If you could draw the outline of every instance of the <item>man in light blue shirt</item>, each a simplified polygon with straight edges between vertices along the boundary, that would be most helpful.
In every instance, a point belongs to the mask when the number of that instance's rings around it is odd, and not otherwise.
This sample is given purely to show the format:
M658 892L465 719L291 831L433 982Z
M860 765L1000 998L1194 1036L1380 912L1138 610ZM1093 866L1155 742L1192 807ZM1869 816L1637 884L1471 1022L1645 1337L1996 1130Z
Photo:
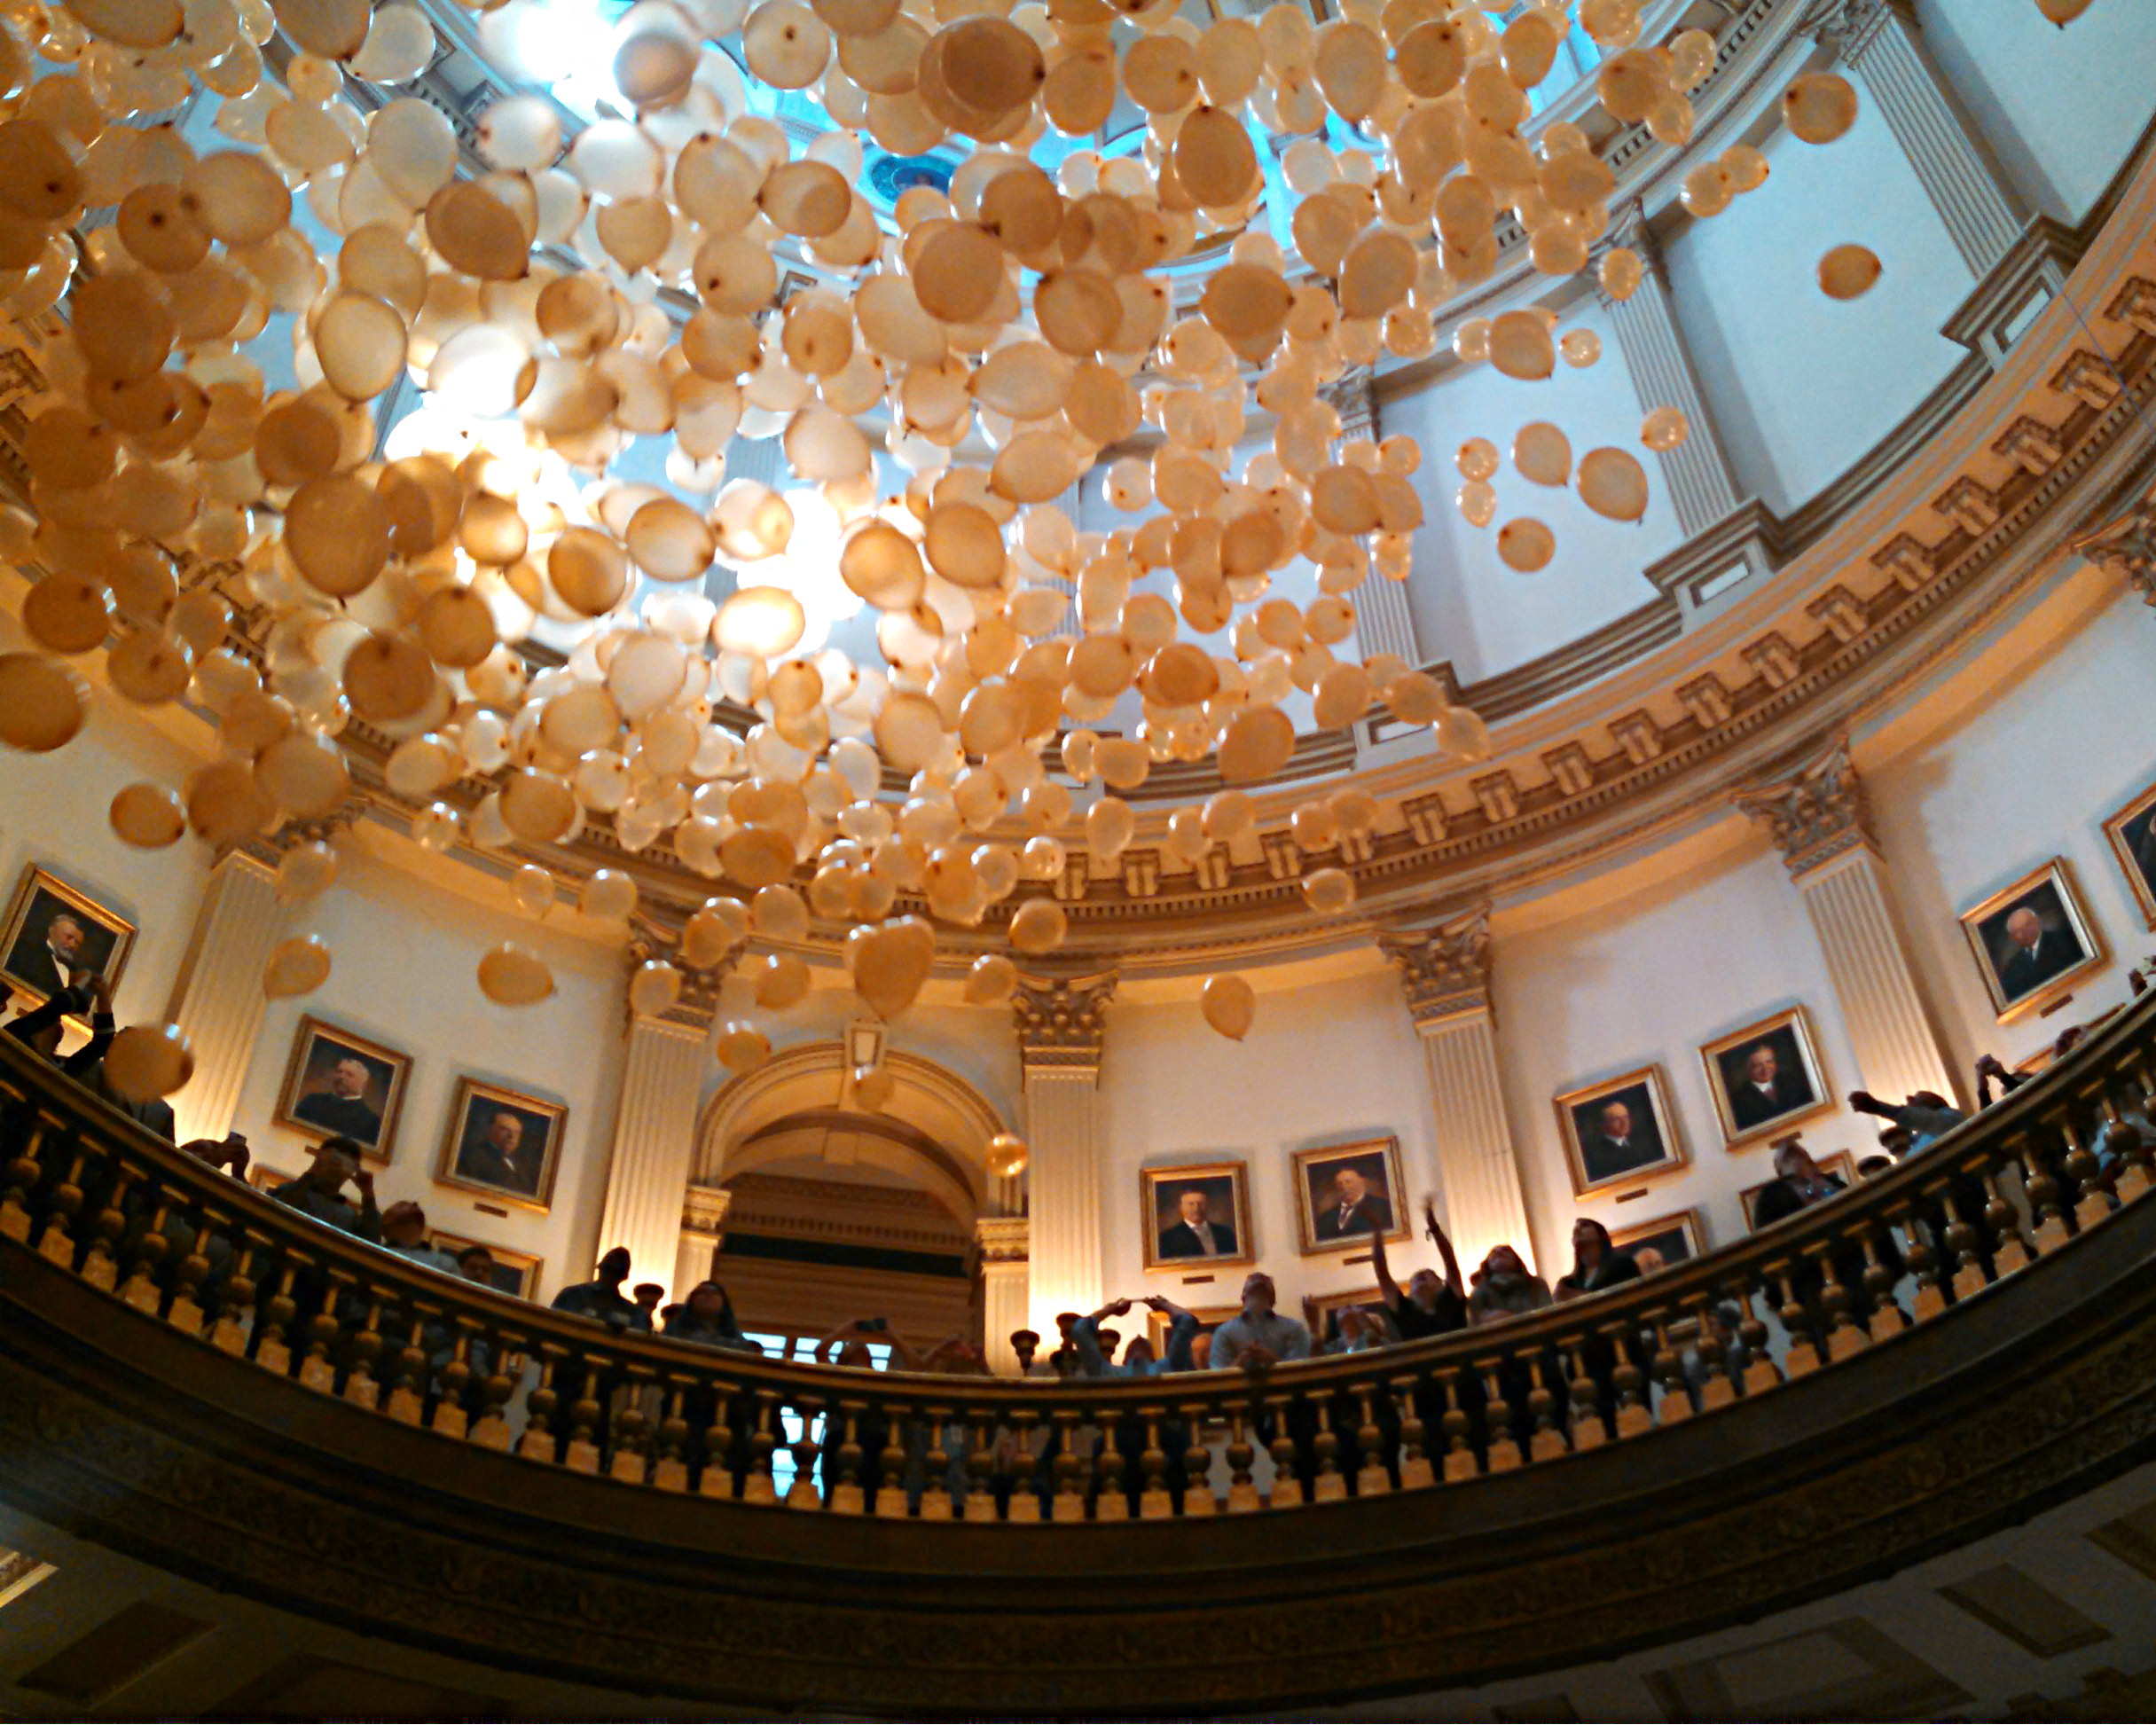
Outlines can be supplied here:
M1250 1370L1311 1357L1312 1339L1305 1325L1275 1312L1276 1291L1272 1277L1261 1271L1253 1271L1243 1284L1241 1313L1221 1325L1213 1334L1210 1364L1214 1370L1241 1366Z

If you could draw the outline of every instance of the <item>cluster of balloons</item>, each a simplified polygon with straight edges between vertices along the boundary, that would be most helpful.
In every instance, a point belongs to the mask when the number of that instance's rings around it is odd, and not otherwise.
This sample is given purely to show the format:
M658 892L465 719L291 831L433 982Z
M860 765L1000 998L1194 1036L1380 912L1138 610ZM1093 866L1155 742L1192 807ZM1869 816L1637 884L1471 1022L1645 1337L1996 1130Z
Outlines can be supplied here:
M1126 798L1161 761L1214 758L1226 789L1168 818L1167 848L1193 861L1252 832L1250 786L1289 767L1297 690L1329 728L1384 707L1461 761L1487 754L1483 723L1396 655L1345 654L1365 581L1405 578L1421 516L1415 440L1347 438L1327 388L1353 368L1431 350L1435 308L1497 267L1499 222L1518 219L1536 271L1570 276L1607 228L1615 178L1577 125L1521 131L1575 15L1574 0L1537 0L1508 23L1492 0L1349 0L1321 24L1295 3L1198 27L1168 0L637 0L614 29L612 77L626 106L578 128L547 95L514 94L483 114L475 171L438 109L396 90L432 60L433 27L404 0L20 0L0 23L0 267L18 318L69 301L26 443L35 510L0 527L0 554L43 568L23 619L40 651L0 656L0 740L46 750L75 734L90 692L71 659L100 651L112 688L143 707L192 697L217 718L221 753L180 787L127 786L110 817L130 843L227 843L334 812L352 793L346 726L391 741L381 771L423 845L565 846L592 824L733 887L688 921L680 962L714 965L751 936L772 949L746 967L760 1007L780 1011L810 985L796 946L817 921L841 928L853 984L886 1016L906 1009L933 967L937 926L1002 922L1010 950L1039 956L1063 945L1077 786L1086 851L1111 863L1136 831ZM1716 46L1701 30L1643 43L1639 0L1576 0L1607 113L1681 145ZM1536 423L1513 444L1519 470L1621 521L1647 507L1640 461ZM1454 349L1528 382L1598 357L1600 341L1530 308L1466 325ZM948 192L915 185L884 220L863 197L864 137L907 156L960 143ZM1374 827L1376 804L1345 789L1294 810L1297 842L1318 852ZM804 148L751 108L740 63L766 86L814 93L835 123ZM1253 221L1266 194L1252 128L1288 136L1293 257ZM1125 99L1146 116L1141 152L1034 161L1037 141L1094 134ZM481 42L511 69L532 57L548 0L481 7ZM1791 87L1787 123L1815 142L1846 129L1854 94L1827 75ZM1685 200L1702 215L1765 179L1765 157L1739 145L1687 178ZM479 966L490 999L530 1004L553 991L545 961L510 942ZM1082 533L1059 499L1141 432L1104 477L1133 525ZM817 594L874 608L874 663L819 644ZM299 387L270 391L247 347L275 315L289 318ZM216 101L214 150L142 119L200 89ZM1461 450L1462 510L1486 526L1496 449L1478 439ZM301 941L270 960L271 994L318 985L329 954ZM785 482L727 475L738 438L777 439ZM1203 245L1216 255L1196 303L1179 311L1162 271ZM1547 565L1555 536L1526 519L1499 534L1512 568ZM519 646L542 622L580 631L565 663L537 670ZM1205 1011L1226 1035L1249 1028L1249 989L1216 978ZM615 464L639 438L662 442L668 486L623 481ZM625 922L634 885L603 870L583 889L585 909ZM292 852L288 898L321 890L335 859L319 844ZM1302 883L1321 914L1352 905L1352 875L1319 866ZM1007 999L1016 970L1000 952L974 965L968 998ZM640 1008L673 1005L681 973L655 958L635 981ZM753 1064L769 1043L738 1023L718 1038L721 1058ZM423 404L377 443L385 397L407 380ZM1641 260L1618 247L1600 265L1612 294L1637 288ZM1642 427L1649 449L1682 442L1682 414L1661 408ZM322 256L294 224L296 198L337 243ZM713 721L722 700L759 715L745 739ZM537 869L517 893L542 915L555 889ZM237 563L228 596L185 572ZM105 204L117 220L78 239L83 210ZM1249 451L1252 411L1271 417L1270 446ZM1127 735L1092 729L1135 700ZM779 303L782 266L814 278Z

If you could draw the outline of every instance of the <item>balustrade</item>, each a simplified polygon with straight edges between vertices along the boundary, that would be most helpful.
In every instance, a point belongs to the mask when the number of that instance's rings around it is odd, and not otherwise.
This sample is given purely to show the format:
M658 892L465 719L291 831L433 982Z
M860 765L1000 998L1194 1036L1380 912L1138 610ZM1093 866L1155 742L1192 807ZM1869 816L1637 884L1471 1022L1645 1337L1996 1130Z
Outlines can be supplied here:
M1268 1369L1076 1383L877 1373L780 1361L619 1333L424 1269L318 1224L166 1145L12 1043L0 1044L0 1239L70 1272L192 1344L241 1358L310 1392L451 1441L657 1492L762 1509L952 1523L1054 1524L1287 1512L1403 1492L1440 1491L1716 1415L1927 1328L2149 1194L2152 1146L2107 1128L2149 1117L2156 1024L2154 997L2116 1015L2044 1075L1894 1169L1735 1245L1606 1293L1464 1334Z

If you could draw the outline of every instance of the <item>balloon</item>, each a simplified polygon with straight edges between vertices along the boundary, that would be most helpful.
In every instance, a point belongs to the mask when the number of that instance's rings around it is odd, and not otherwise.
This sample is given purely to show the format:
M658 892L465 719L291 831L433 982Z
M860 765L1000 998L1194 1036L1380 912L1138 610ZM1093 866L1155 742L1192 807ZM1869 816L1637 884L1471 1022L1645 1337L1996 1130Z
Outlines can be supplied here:
M554 877L545 869L532 864L519 865L511 878L511 891L518 909L524 914L537 919L545 917L557 902Z
M1000 954L985 953L976 960L969 969L964 989L964 997L968 1004L986 1006L1000 1005L1010 1000L1015 990L1018 979L1017 968L1010 960Z
M1347 909L1355 900L1355 886L1352 877L1344 869L1331 867L1318 870L1304 877L1300 887L1305 902L1312 910L1321 914L1336 914Z
M809 992L811 980L807 966L799 959L788 954L770 954L744 968L744 973L753 981L757 1004L770 1009L783 1010L799 1003Z
M1509 522L1499 531L1498 547L1500 558L1510 568L1523 573L1533 573L1547 566L1554 554L1555 538L1548 526L1536 519L1522 517Z
M1821 290L1831 299L1845 302L1859 299L1875 286L1883 271L1880 261L1872 252L1859 244L1845 244L1834 247L1823 256L1816 270Z
M1601 448L1590 451L1580 462L1577 481L1580 496L1592 511L1608 519L1635 523L1643 518L1649 500L1648 482L1640 463L1627 451L1613 448Z
M1555 367L1555 349L1547 322L1539 311L1522 310L1504 312L1493 321L1490 340L1490 360L1494 368L1508 377L1530 381L1549 379Z
M684 927L681 945L682 959L694 968L710 968L718 964L747 935L750 922L746 908L734 899L715 897L690 916Z
M614 869L601 868L594 871L584 884L579 896L579 909L586 915L605 921L625 921L636 908L639 895L634 882L627 875Z
M318 936L310 935L284 941L272 950L263 970L263 987L266 998L278 999L306 994L319 987L331 973L332 957L330 950Z
M1674 406L1663 406L1652 410L1642 421L1641 437L1643 445L1658 453L1668 453L1682 446L1688 437L1690 429L1689 419L1682 410Z
M179 796L167 787L148 783L137 783L125 787L113 797L108 821L116 834L128 844L145 849L160 849L176 842L187 829L184 806Z
M1513 461L1521 474L1535 484L1549 487L1563 487L1570 481L1572 471L1572 451L1570 443L1562 430L1553 424L1537 421L1522 427L1513 442Z
M184 1087L193 1075L194 1061L188 1036L177 1025L169 1023L154 1025L132 1025L118 1031L108 1047L102 1064L105 1081L125 1101L140 1103L168 1097Z
M501 1006L520 1007L538 1004L554 992L554 982L550 968L535 953L518 944L506 941L489 951L480 961L477 972L479 985L489 1000Z
M1242 1041L1255 1021L1256 997L1250 984L1237 975L1218 975L1209 977L1202 988L1201 1005L1204 1019L1216 1032L1232 1040Z
M48 752L67 744L79 731L87 715L90 686L80 672L59 660L36 652L0 653L0 743L27 752Z
M1030 1160L1030 1150L1024 1141L1015 1134L1005 1132L997 1133L992 1138L984 1158L986 1172L995 1179L1014 1179L1024 1173Z
M275 877L275 891L280 902L289 905L303 902L319 895L333 882L337 868L337 856L329 845L319 841L308 841L294 845L281 859Z
M1015 950L1029 954L1040 954L1054 951L1062 945L1067 934L1068 918L1062 906L1050 898L1027 899L1013 917L1009 928L1009 940Z
M730 1070L738 1073L752 1070L766 1062L771 1057L771 1045L766 1035L751 1025L737 1020L721 1024L716 1039L715 1052L719 1061Z
M633 1012L647 1017L662 1017L674 1007L680 996L683 984L682 974L671 965L657 959L642 962L631 979L629 1000Z
M1845 135L1855 122L1859 106L1855 89L1847 80L1836 74L1821 72L1799 75L1784 90L1781 104L1784 122L1801 141L1816 145L1832 143Z
M847 958L856 991L882 1019L893 1019L911 1006L928 977L934 961L934 931L924 919L909 916L875 926L857 926L847 940Z

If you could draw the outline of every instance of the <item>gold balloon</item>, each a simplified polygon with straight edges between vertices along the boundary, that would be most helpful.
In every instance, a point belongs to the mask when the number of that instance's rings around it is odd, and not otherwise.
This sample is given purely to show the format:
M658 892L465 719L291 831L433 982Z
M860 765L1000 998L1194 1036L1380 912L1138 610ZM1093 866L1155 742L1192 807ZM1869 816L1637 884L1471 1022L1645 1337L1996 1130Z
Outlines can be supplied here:
M280 902L289 905L303 902L319 895L334 881L337 866L336 852L321 841L308 841L293 846L281 859L275 878L275 891Z
M992 1138L984 1157L985 1170L992 1178L1002 1180L1015 1179L1025 1172L1030 1161L1030 1150L1024 1141L1015 1134L1007 1132L997 1133Z
M148 783L137 783L125 787L113 797L108 819L115 834L129 844L144 849L161 849L176 842L186 831L185 809L181 798L167 787Z
M683 983L681 973L671 965L656 959L643 962L631 978L630 1000L632 1011L646 1017L660 1017L673 1008L680 997Z
M1783 116L1791 131L1803 142L1816 145L1832 143L1845 135L1856 122L1859 104L1855 89L1847 80L1836 74L1821 72L1800 75L1785 89L1781 102Z
M1201 1008L1207 1023L1220 1035L1236 1042L1243 1039L1254 1023L1257 999L1250 984L1240 976L1227 973L1208 977L1201 992Z
M273 949L264 967L262 984L264 995L270 999L289 998L311 992L328 978L332 966L332 952L318 935L310 935L284 941Z
M476 972L480 987L489 1000L500 1006L522 1007L538 1004L553 995L555 985L550 968L534 953L519 944L505 942L490 950L481 960Z
M90 687L80 672L59 660L36 652L0 653L0 742L26 752L49 752L65 745L78 733L87 716Z
M108 1047L102 1064L105 1081L125 1101L140 1104L169 1096L184 1087L193 1074L194 1060L189 1038L177 1025L169 1023L154 1025L131 1025L118 1031Z
M1351 906L1356 896L1354 880L1345 870L1335 866L1314 871L1303 878L1301 889L1305 902L1313 911L1321 914L1337 914Z
M1845 244L1833 247L1823 256L1816 269L1821 291L1832 300L1846 302L1861 298L1876 285L1882 272L1881 262L1870 250L1858 244Z
M721 1025L716 1038L715 1051L717 1058L733 1072L744 1073L757 1069L769 1061L772 1050L768 1038L754 1026L739 1021L731 1021Z
M596 870L585 882L580 892L579 906L585 915L606 921L625 921L637 907L638 891L633 881L620 871L603 868Z
M1590 451L1580 462L1577 481L1580 496L1592 511L1608 519L1635 523L1643 518L1650 499L1647 478L1637 459L1627 451L1614 448L1601 448Z

